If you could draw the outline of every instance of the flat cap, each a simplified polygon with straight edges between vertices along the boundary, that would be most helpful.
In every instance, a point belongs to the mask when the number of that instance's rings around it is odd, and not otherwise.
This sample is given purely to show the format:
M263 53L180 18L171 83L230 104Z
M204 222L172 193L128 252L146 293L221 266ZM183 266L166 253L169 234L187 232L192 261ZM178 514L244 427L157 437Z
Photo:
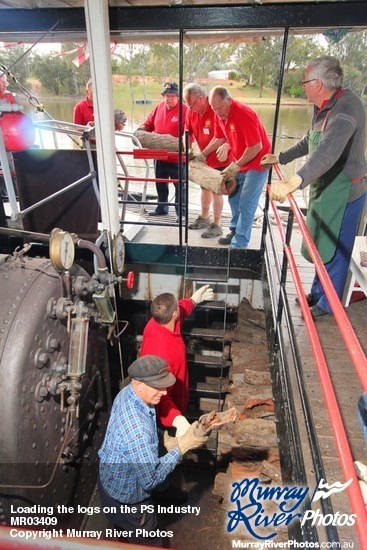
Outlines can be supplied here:
M129 376L133 379L144 383L149 386L159 389L163 389L171 386L175 383L176 378L169 370L167 361L157 356L151 355L146 355L139 358L132 363L128 369Z
M169 94L167 93L179 95L179 91L177 83L173 82L166 82L164 85L163 92L162 90L162 95Z

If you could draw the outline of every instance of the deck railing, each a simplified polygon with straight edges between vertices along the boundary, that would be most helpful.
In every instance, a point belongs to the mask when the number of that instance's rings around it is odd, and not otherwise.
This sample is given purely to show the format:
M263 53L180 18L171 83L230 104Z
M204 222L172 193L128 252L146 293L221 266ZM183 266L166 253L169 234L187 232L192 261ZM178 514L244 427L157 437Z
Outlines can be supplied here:
M315 324L310 311L290 243L289 235L285 233L281 219L274 201L270 200L271 205L281 237L284 251L284 265L290 269L313 353L335 441L343 475L345 482L354 479L347 487L348 495L352 511L356 516L355 523L362 550L367 548L366 534L367 514L353 460L352 454L326 361ZM341 336L345 344L365 393L367 390L367 359L341 303L315 245L298 206L292 195L287 195L290 205L290 216L296 219L304 241L335 318ZM278 167L274 165L280 180L284 179ZM284 277L280 284L284 286L286 281ZM286 272L283 268L282 273Z

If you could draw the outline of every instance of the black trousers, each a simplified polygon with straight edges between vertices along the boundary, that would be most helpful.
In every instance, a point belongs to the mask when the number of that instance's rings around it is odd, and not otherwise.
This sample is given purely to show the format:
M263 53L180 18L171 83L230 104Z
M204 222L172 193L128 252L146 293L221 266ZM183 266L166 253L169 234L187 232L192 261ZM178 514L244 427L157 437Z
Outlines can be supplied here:
M136 513L121 513L121 503L117 501L107 493L99 479L98 480L98 485L100 500L103 507L116 508L117 513L105 513L108 520L115 525L127 531L131 531L132 536L121 538L121 542L128 542L157 547L163 547L163 541L161 537L157 537L151 538L137 534L136 529L145 529L146 532L157 530L157 516L154 507L150 498L135 504L128 504L129 508L135 507L137 509ZM145 508L150 505L149 509Z
M155 178L174 179L178 179L179 175L179 163L170 163L157 160L155 162ZM169 183L158 183L157 181L156 186L159 203L168 202L169 192ZM181 198L183 207L182 212L183 216L185 216L186 187L185 182L185 175L186 173L185 166L183 163L182 168L182 175ZM175 189L175 202L179 204L179 183L174 183ZM163 206L158 204L157 209L158 213L168 213L168 205ZM179 212L178 205L175 208L177 216Z

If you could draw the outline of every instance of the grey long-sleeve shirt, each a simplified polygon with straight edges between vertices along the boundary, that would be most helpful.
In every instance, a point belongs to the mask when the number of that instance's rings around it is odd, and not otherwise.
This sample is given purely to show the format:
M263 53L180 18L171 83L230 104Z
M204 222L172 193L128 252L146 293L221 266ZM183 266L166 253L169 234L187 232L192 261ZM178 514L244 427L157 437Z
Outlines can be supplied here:
M282 165L309 154L309 136L311 131L321 131L325 118L329 114L323 133L322 138L317 148L307 160L303 166L297 173L303 180L300 189L304 188L332 169L335 177L341 171L353 181L360 180L352 185L348 203L356 200L367 191L366 133L366 111L359 97L351 89L345 89L338 99L336 92L322 109L315 108L311 129L295 146L286 151L279 154L279 161Z

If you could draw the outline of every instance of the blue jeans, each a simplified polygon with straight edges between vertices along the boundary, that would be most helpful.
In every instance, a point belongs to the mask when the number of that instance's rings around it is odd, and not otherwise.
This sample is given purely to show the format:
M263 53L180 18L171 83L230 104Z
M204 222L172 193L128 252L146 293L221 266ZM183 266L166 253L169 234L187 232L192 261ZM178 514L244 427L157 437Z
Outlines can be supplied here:
M235 231L236 233L231 242L230 248L237 248L246 249L250 240L252 230L252 226L261 193L268 174L268 171L259 171L251 170L246 172L238 173L236 178L238 185L237 189L233 194L229 196L229 202L232 214L230 229Z
M367 195L363 194L359 199L347 204L343 218L336 250L332 260L324 264L333 285L340 299L342 299L355 238ZM315 275L311 290L311 294L317 300L317 305L324 310L330 313L332 312L328 301L317 274Z

